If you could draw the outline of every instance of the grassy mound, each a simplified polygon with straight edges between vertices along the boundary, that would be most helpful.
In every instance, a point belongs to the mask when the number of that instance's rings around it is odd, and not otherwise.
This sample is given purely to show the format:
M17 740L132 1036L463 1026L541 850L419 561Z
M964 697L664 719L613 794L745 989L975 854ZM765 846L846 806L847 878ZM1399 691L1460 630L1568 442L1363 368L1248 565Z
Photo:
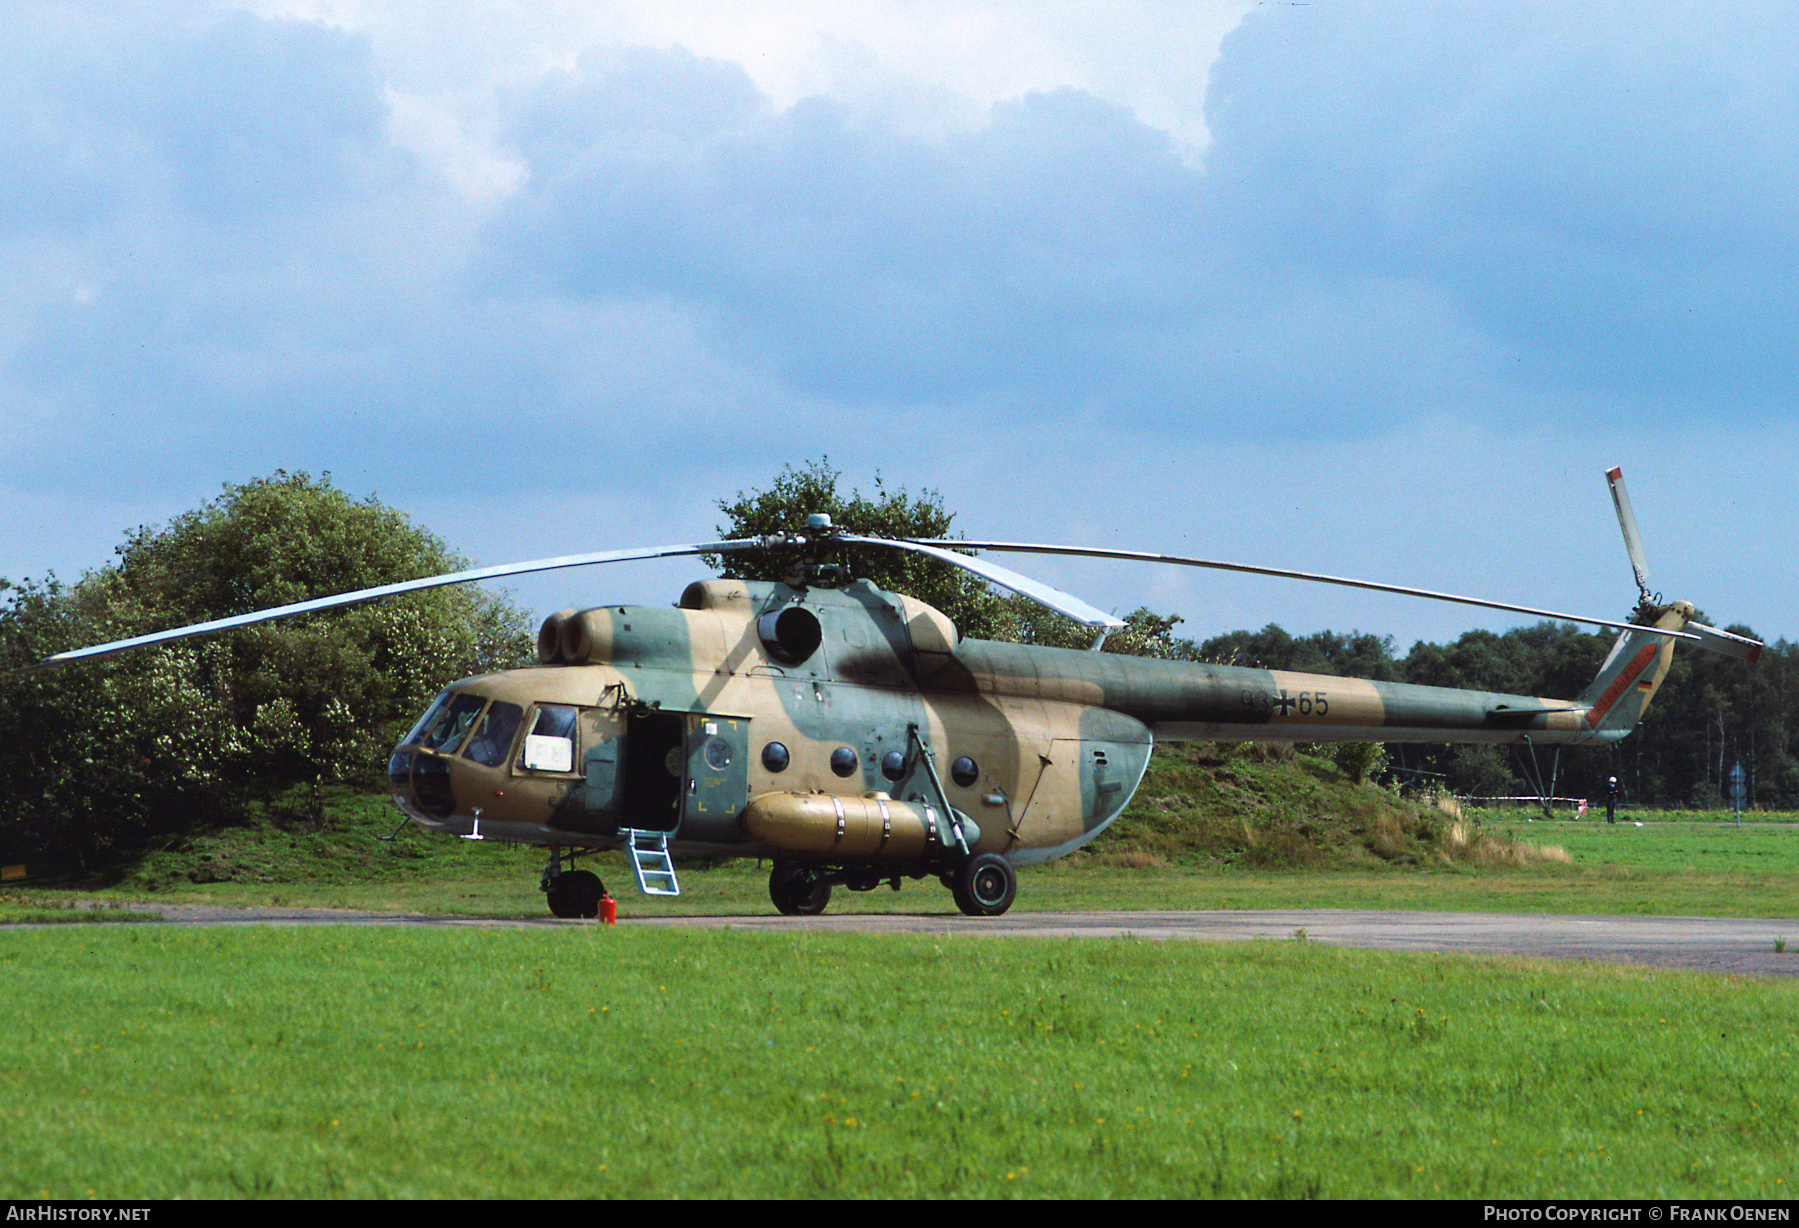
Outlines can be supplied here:
M385 795L366 795L343 789L317 793L305 789L270 801L236 823L198 831L162 843L133 864L114 867L113 878L123 888L153 891L173 886L216 883L267 884L287 883L340 884L399 881L413 876L453 874L480 864L480 852L460 840L424 839L409 825L393 840L402 818Z
M1489 866L1557 858L1560 850L1540 850L1491 837L1436 807L1404 799L1376 784L1356 783L1327 756L1301 752L1288 744L1201 743L1158 747L1141 787L1127 810L1090 849L1103 863L1124 866L1205 865L1263 869L1364 869L1381 866L1412 867L1458 863Z

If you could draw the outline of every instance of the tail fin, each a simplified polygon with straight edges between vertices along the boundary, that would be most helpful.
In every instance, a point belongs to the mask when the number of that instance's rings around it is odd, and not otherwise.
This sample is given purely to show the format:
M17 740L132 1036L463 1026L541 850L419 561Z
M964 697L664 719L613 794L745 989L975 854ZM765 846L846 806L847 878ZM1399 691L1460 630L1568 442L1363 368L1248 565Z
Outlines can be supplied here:
M1672 666L1674 639L1645 630L1621 632L1597 676L1578 701L1585 710L1583 717L1586 726L1608 740L1622 737L1635 727ZM1665 606L1650 625L1661 630L1683 631L1695 611L1690 603L1677 601Z

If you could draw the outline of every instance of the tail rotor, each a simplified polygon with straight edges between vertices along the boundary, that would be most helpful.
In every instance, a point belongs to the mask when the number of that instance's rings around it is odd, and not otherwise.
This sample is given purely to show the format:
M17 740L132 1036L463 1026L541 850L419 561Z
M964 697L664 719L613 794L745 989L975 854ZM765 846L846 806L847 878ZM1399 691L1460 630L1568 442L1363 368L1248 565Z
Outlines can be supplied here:
M1646 624L1652 621L1666 608L1648 586L1648 566L1630 501L1619 466L1607 470L1607 478L1627 550L1639 589L1637 620ZM1759 641L1701 624L1686 622L1684 630L1698 639L1699 646L1747 663L1756 662L1763 646Z

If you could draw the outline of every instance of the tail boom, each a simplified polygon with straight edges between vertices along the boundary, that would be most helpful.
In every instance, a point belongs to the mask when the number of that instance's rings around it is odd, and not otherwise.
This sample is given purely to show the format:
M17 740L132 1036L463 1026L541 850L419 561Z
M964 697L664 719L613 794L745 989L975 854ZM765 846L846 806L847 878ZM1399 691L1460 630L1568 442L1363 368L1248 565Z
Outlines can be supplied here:
M1692 615L1692 606L1680 601L1657 611L1654 623L1621 633L1593 682L1578 699L1561 699L1077 651L964 641L956 656L967 672L948 671L932 685L1037 701L1071 701L1124 713L1146 724L1158 741L1228 741L1590 744L1618 740L1632 730L1666 676L1672 660L1672 637Z

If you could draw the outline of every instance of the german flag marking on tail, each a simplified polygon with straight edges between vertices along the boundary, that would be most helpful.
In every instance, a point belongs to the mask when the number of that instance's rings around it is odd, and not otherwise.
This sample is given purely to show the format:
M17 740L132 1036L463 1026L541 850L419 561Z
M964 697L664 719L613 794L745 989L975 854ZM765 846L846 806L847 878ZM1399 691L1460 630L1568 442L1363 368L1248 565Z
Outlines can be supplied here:
M1590 727L1597 727L1622 694L1632 685L1655 658L1659 650L1657 645L1649 644L1641 648L1601 695L1585 716ZM1653 681L1638 682L1638 689L1644 691L1653 689Z

